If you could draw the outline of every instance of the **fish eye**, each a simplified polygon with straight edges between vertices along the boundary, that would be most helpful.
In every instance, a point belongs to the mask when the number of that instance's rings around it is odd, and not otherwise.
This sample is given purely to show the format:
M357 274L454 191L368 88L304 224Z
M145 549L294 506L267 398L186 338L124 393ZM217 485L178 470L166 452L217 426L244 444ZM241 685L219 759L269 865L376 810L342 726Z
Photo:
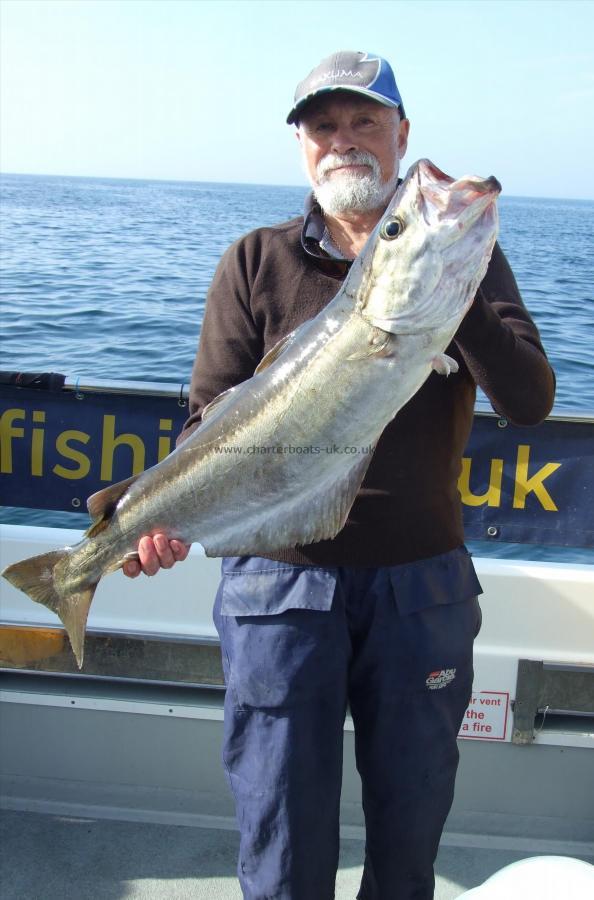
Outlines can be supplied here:
M386 240L393 240L399 236L404 229L404 223L400 217L395 216L384 220L380 229L380 236Z

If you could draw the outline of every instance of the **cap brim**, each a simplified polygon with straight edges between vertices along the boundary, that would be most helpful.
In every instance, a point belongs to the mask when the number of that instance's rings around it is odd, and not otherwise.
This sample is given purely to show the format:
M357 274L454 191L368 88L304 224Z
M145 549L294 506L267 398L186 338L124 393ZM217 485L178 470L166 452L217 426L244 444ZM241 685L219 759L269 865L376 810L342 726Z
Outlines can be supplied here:
M321 94L337 91L353 92L365 96L381 105L391 108L399 108L402 104L379 95L371 90L361 87L345 85L332 85L322 87L308 94L297 103L290 112L286 120L287 124L291 124L298 121L299 113L314 99Z

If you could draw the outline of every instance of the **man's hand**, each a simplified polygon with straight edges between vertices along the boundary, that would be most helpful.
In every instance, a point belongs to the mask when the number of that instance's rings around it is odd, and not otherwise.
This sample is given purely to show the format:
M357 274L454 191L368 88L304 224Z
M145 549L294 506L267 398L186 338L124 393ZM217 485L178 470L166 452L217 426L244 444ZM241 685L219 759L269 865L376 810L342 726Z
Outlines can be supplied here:
M165 534L157 534L152 537L146 536L141 539L138 546L139 561L129 560L123 565L123 572L127 577L135 578L142 572L149 576L156 575L160 568L170 569L176 562L185 560L191 547L176 539L170 541Z

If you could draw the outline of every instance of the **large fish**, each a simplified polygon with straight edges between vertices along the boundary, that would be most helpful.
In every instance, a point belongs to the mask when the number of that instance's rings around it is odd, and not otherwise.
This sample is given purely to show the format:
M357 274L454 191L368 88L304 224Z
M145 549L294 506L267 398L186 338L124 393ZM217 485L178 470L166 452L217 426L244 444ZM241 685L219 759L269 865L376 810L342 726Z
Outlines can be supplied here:
M188 543L199 541L209 556L263 554L334 537L344 524L370 462L372 448L387 425L435 369L446 376L458 366L444 354L470 304L485 273L497 233L496 198L501 188L495 178L466 177L454 181L425 159L412 166L336 296L325 309L274 347L260 363L253 377L219 396L205 409L201 426L165 460L138 476L100 491L88 499L88 510L94 520L83 540L74 547L47 553L9 566L2 574L15 586L56 613L66 627L78 664L82 666L85 626L90 605L99 580L136 555L139 538L160 532ZM350 452L330 452L335 448L349 448Z

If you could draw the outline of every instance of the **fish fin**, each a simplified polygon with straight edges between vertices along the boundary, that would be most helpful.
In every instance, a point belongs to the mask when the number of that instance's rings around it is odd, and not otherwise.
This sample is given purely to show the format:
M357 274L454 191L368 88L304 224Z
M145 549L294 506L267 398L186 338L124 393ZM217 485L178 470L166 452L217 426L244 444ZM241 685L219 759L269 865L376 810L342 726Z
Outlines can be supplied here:
M299 334L305 327L309 325L311 320L307 320L275 344L270 350L262 359L256 368L254 374L257 374L263 371L279 358L294 342Z
M304 490L298 498L294 496L274 510L264 509L260 516L246 530L245 523L238 520L235 533L230 530L216 538L208 536L198 538L208 557L224 556L263 555L335 537L344 525L373 456L373 448L369 447L369 453L361 454L361 458L345 472L335 475L331 472L326 483L317 482L308 490Z
M87 500L87 509L91 517L95 520L86 533L85 537L91 537L96 535L106 527L115 507L117 503L139 476L134 474L128 479L112 484L90 496Z
M369 324L380 330L395 336L400 336L412 334L419 334L431 329L433 323L428 323L422 328L419 327L419 323L416 316L409 312L407 313L400 313L396 316L383 318L376 315L363 313L362 318Z
M363 349L354 353L347 357L347 361L352 361L366 359L375 356L387 357L392 355L393 343L395 339L395 335L376 328L367 346Z
M84 643L87 619L89 611L97 585L97 583L91 585L85 590L70 594L61 603L57 613L64 625L70 641L79 669L82 668L84 656Z
M262 359L256 368L253 374L258 374L266 369L292 345L298 334L305 325L310 324L308 320L274 345L271 349ZM237 385L230 388L220 394L207 404L202 413L202 422L206 421L213 413L222 411L241 385Z
M106 516L93 522L83 535L87 538L91 538L96 536L108 527L110 517Z
M367 323L382 331L395 335L408 333L407 329L395 318L380 318L380 317L363 314L363 317Z
M130 551L118 560L115 561L107 566L102 573L102 577L117 571L123 567L126 562L131 561L140 562L140 557L138 551Z
M204 423L214 412L222 410L230 399L232 395L236 393L238 385L224 391L218 395L209 403L204 407L201 418Z
M436 371L439 374L448 376L452 373L458 372L459 366L456 360L444 353L435 356L432 361L432 369Z
M12 564L1 573L12 585L26 594L33 600L45 606L57 615L64 625L80 670L83 664L85 628L89 610L97 584L92 584L84 590L63 596L56 587L55 568L71 554L69 548L46 553Z

